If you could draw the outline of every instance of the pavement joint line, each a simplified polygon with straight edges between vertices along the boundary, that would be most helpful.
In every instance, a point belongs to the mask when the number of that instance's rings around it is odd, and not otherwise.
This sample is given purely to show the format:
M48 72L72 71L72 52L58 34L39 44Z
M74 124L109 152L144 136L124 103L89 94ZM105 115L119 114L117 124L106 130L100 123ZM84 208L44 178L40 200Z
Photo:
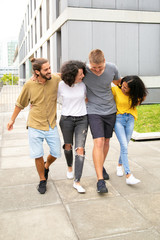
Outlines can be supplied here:
M102 238L102 240L107 238L108 240L111 239L113 240L113 237L118 237L127 236L128 234L128 232L125 232L117 234L107 235L102 237L87 239L90 240L101 240ZM154 229L154 230L156 229L152 226L149 228L144 228L140 230L130 231L130 233L137 233L146 232L147 229L148 231Z
M47 203L44 205L38 205L27 207L22 207L18 208L8 209L5 211L1 211L0 209L0 213L16 212L20 211L31 210L40 208L40 209L49 207L50 206L61 205L61 203Z
M73 224L69 214L69 211L67 211L67 204L65 204L62 197L61 197L56 185L54 183L55 188L60 199L63 207L64 207L66 214L71 225L78 240L80 240L77 232L76 231L76 230Z

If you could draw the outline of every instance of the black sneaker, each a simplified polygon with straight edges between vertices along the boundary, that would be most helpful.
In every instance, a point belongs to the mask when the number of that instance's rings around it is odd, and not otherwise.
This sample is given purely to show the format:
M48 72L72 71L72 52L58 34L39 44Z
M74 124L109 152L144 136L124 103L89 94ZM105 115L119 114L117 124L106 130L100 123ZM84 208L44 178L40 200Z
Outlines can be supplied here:
M40 181L40 182L37 189L38 189L38 191L42 194L44 194L46 191L46 180L44 180Z
M101 180L98 180L97 185L97 192L100 193L107 193L108 191L108 190L106 186L105 181L103 179L99 179Z
M109 176L104 167L103 168L103 176L104 180L109 180Z
M44 166L44 175L47 182L48 179L48 175L49 169L46 169ZM46 163L45 161L44 165Z

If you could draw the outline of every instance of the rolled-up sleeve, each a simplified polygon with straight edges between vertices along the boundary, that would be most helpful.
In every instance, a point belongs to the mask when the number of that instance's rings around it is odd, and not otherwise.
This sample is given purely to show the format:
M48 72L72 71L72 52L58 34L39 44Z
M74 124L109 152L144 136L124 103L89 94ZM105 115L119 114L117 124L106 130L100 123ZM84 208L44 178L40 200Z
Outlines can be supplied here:
M28 106L30 99L29 94L29 90L26 84L23 86L23 87L21 92L17 100L15 105L23 109Z

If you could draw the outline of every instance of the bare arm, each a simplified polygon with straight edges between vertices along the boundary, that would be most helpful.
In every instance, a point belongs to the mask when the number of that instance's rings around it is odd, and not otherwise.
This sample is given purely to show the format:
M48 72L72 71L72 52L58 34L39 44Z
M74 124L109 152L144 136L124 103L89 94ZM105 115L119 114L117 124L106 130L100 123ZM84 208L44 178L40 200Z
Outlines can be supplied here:
M111 81L116 85L119 85L121 82L121 78L117 80L115 80Z
M16 118L22 109L20 107L16 106L15 107L15 108L11 118L7 125L7 128L9 131L13 129L13 125L15 121Z

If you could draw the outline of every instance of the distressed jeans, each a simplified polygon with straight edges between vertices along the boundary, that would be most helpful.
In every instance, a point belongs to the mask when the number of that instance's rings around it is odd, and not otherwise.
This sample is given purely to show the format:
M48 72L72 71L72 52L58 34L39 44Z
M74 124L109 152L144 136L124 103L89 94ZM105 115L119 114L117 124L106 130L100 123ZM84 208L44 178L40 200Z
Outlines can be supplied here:
M73 141L74 139L75 149L76 150L79 148L83 148L85 153L85 145L88 129L88 117L87 115L78 117L70 116L64 116L62 115L59 123L62 133L64 141L64 144L71 144L71 146L73 145ZM75 181L79 182L82 175L84 160L85 156L79 155L76 152L75 157ZM69 167L72 166L73 162L73 154L72 149L68 151L64 149L65 156L66 158L67 164Z
M134 126L134 118L131 114L125 113L124 114L120 114L116 115L116 120L114 129L118 140L120 144L120 151L119 164L122 164L124 168L125 174L129 174L130 172L129 164L128 159L128 144L131 138L133 132Z

